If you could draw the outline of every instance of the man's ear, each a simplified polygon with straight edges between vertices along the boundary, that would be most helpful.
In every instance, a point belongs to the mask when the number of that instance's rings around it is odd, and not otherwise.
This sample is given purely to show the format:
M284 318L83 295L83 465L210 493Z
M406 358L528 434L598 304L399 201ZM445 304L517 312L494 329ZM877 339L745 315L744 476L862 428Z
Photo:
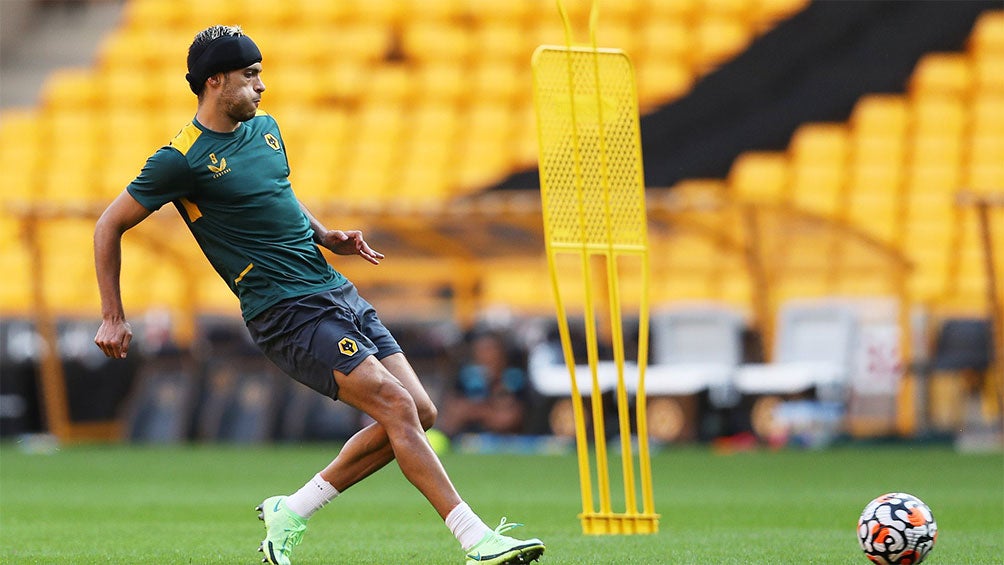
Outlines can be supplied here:
M215 87L221 86L223 79L223 73L218 73L211 76L206 80Z

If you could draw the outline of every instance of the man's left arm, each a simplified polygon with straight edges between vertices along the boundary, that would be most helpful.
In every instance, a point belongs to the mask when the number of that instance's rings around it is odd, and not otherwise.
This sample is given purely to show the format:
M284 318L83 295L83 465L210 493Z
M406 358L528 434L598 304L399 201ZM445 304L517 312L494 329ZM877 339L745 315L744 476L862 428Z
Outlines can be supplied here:
M361 231L357 230L329 230L300 202L299 204L302 212L309 221L314 234L313 239L319 245L339 255L358 255L372 264L377 265L384 258L383 254L372 249L366 242Z

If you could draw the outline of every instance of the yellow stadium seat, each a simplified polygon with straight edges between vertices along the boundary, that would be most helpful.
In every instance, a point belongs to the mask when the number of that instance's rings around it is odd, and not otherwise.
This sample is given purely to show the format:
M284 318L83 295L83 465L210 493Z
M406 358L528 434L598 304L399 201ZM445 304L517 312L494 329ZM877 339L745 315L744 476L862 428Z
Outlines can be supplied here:
M965 184L964 188L980 192L1004 194L1004 134L996 133L976 137L972 139L968 155Z
M865 189L854 191L850 194L847 218L851 225L884 241L894 241L901 226L901 221L905 219L895 192L888 190Z
M985 11L977 20L969 39L969 49L976 53L983 53L992 52L1004 55L1004 10Z
M905 132L909 123L909 107L903 96L873 94L861 97L854 107L850 123L856 134L879 135L896 135Z
M631 53L632 58L637 60L639 65L644 65L651 61L678 61L683 62L691 57L692 39L690 28L682 20L667 18L650 18L645 21L641 30L637 46L638 53Z
M509 105L504 103L483 103L469 110L461 116L462 131L469 136L496 141L509 141L514 125L513 115Z
M695 46L695 57L696 61L702 69L709 69L714 67L743 50L750 43L752 30L741 20L716 16L704 17L697 24L694 32Z
M802 10L809 4L809 0L753 0L751 7L756 20L768 24L772 24L778 20L787 18Z
M794 134L789 147L793 160L796 165L803 163L817 163L842 165L846 162L849 147L848 140L848 129L842 124L820 123L809 123L799 127Z
M1004 193L1004 93L979 95L972 103L972 116L967 157L965 187L969 189L984 192Z
M854 171L861 169L903 169L906 165L906 156L908 145L906 137L895 136L863 136L855 135L852 139L851 166Z
M512 145L511 141L514 125L512 113L507 106L482 104L461 117L461 141L462 152L458 169L458 181L463 191L481 188L489 182L503 178L513 163Z
M396 189L397 193L395 199L399 197L411 203L435 203L448 199L454 195L452 191L454 179L454 172L452 167L438 165L434 163L423 163L403 169L401 177Z
M372 70L365 94L367 101L378 103L387 103L408 104L412 102L415 94L416 81L415 74L410 67L399 65L383 65Z
M958 53L934 53L922 57L915 68L910 80L910 87L912 91L928 93L941 93L959 96L967 95L973 82L969 59L966 55Z
M343 105L351 105L357 103L367 96L367 90L371 68L359 61L352 61L340 60L326 67L324 72L315 75L321 89L327 93L327 98ZM267 90L265 94L266 100L269 95ZM262 79L268 81L267 76Z
M379 141L387 145L393 145L405 126L403 107L399 104L375 101L364 105L355 115L356 123L357 141Z
M447 196L453 184L455 145L449 142L424 140L416 136L409 139L402 162L399 194L413 201L435 201Z
M927 164L923 165L915 164L909 170L907 180L908 191L912 194L948 194L953 195L964 188L963 183L963 171L960 163L946 163L942 164Z
M81 138L59 138L54 144L50 145L45 160L46 166L68 170L83 175L92 173L96 167L100 166L102 156L99 144L82 136ZM82 122L92 121L85 117Z
M37 192L36 183L36 173L44 164L45 158L41 150L43 127L39 127L39 113L33 110L9 109L0 114L0 138L3 142L0 151L0 177L3 183L3 190L0 190L0 201L27 200L35 196Z
M715 203L721 202L725 198L729 191L727 183L723 180L707 178L698 178L696 179L685 179L675 184L670 191L674 197L691 207L698 208L713 207Z
M487 143L480 142L466 146L456 166L456 182L458 195L473 193L485 187L506 177L509 171L509 160L507 155L499 151L497 146Z
M852 151L854 165L876 165L887 163L902 164L905 156L907 133L909 122L908 106L902 96L873 95L863 97L856 105L850 119Z
M334 1L300 0L284 0L290 5L293 12L309 19L310 24L324 27L331 26L340 26L355 16L355 6L352 2Z
M980 92L985 92L1004 93L1004 53L986 53L977 55L974 61L977 89Z
M830 217L838 216L845 209L844 196L847 191L847 184L845 168L837 166L797 166L793 169L792 182L792 202L796 207L808 212Z
M959 135L965 129L968 119L965 103L962 98L954 96L936 95L925 95L921 96L914 96L911 102L911 110L913 130L916 134L923 135L929 134L952 135Z
M458 128L458 116L452 104L438 102L434 99L427 99L420 105L414 108L409 129L409 143L424 145L439 145L451 143L457 134Z
M336 112L318 112L309 126L299 128L303 131L294 146L292 140L284 137L289 164L293 177L293 189L297 194L309 199L328 200L351 194L344 185L345 170L348 164L352 147L345 142L349 137L350 120L347 115Z
M281 105L302 104L307 107L311 107L322 102L329 93L324 87L324 82L315 79L317 71L309 67L296 64L286 64L274 63L263 68L261 78L265 85L265 91L262 95L262 109L266 110L273 105Z
M683 63L669 59L664 61L653 58L649 58L646 63L636 69L639 106L643 109L663 104L681 97L689 91L693 84L695 78L689 67Z
M764 201L774 203L778 203L787 199L790 172L788 158L786 154L779 152L747 152L740 155L733 164L728 176L729 188L734 196L743 201Z
M843 197L847 189L846 175L849 152L848 131L844 125L819 123L802 125L794 134L789 148L792 158L792 202L797 206L808 211L831 216L839 213L843 204Z
M405 19L408 7L398 0L340 0L350 5L353 17L361 21L373 22L383 25L394 25ZM310 19L310 10L308 6L307 10L299 13L304 19Z
M21 165L5 168L0 175L4 188L0 193L0 208L9 204L16 203L20 205L29 203L38 197L38 171L33 167L29 168Z
M85 201L91 199L92 180L90 179L91 171L83 170L73 170L57 167L42 168L38 173L38 193L33 197L37 201L44 201L62 204Z
M514 140L514 147L513 151L516 168L526 168L537 166L539 153L536 111L531 104L525 104L516 110Z
M464 13L468 5L467 0L405 0L403 3L408 14L416 20L445 20L459 16Z
M751 3L747 0L700 0L698 3L698 9L702 14L711 15L744 20L750 19Z
M54 71L48 75L43 83L41 97L43 105L48 108L63 108L86 112L100 103L102 92L91 69L77 68L67 68Z
M482 65L497 61L507 64L517 64L528 66L531 55L536 46L531 44L519 23L506 19L488 20L473 33L473 44L477 46L477 57ZM501 6L510 2L490 3L475 2L492 6Z
M528 33L534 45L565 45L566 41L565 34L565 29L560 22L556 21L550 9L550 16L537 19ZM586 43L588 39L583 32L577 30L583 29L573 27L572 32L572 41L573 45Z
M939 193L932 192L928 193L912 193L907 203L905 228L908 241L923 239L924 241L948 238L958 212L954 193Z
M987 93L976 97L973 101L971 108L973 113L971 125L974 132L1000 132L1004 131L1004 93Z
M477 47L474 43L472 36L467 29L448 22L419 20L409 25L403 32L401 48L406 59L424 64L432 62L443 62L464 63L472 57Z
M529 66L525 63L517 65L498 62L493 64L482 64L473 70L473 76L469 77L468 87L470 91L470 95L481 102L515 104L520 100L530 98L532 81L529 71Z
M297 6L288 2L276 2L269 0L241 0L239 17L241 25L251 37L255 37L255 33L266 29L287 28L294 28L302 22L301 18L309 18L309 11L305 13L295 10ZM203 4L203 0L184 0L194 5L189 12L192 16L200 17L199 5Z
M5 244L0 250L0 260L5 266L5 284L0 285L0 316L7 316L11 317L30 314L31 295L29 283L30 269L27 255L20 246L10 246Z
M292 11L287 2L282 2L283 6L261 6L262 0L256 0L237 2L215 2L209 3L202 0L172 0L182 5L184 12L184 22L182 27L187 29L189 35L213 25L239 25L253 37L253 33L268 26L286 25L288 21L287 16Z
M97 76L97 80L102 93L101 99L105 107L117 111L127 110L146 111L150 108L159 100L160 90L155 83L148 80L134 69L122 67L110 67L102 70Z
M133 29L140 29L148 27L172 27L185 25L187 21L186 5L173 0L132 0L124 4L123 19L124 24L122 27Z
M291 33L284 28L267 28L248 32L262 50L264 71L262 77L268 86L269 77L276 70L300 67L316 71L316 67L323 67L333 64L338 58L336 53L331 49L330 43L333 37L339 33L341 26L321 25L312 20L296 27L295 32Z
M158 44L159 37L153 28L121 28L112 32L103 38L98 48L98 62L100 67L108 69L122 68L145 72L149 68L158 66L165 58L161 54L163 46Z
M312 159L301 159L301 165L291 170L290 181L293 188L298 197L306 202L319 203L332 199L335 187L333 171L329 167L333 164L331 158L325 161L316 158Z
M961 133L930 133L926 134L917 134L912 137L910 147L910 158L909 167L914 168L955 168L960 167L965 150L965 141Z
M393 38L390 27L365 23L357 23L359 24L340 26L336 33L332 33L326 40L327 51L329 60L356 60L366 62L377 62L385 59L391 50Z
M673 19L688 20L698 16L700 9L700 4L699 0L650 0L650 10L653 16L659 16Z
M890 195L901 193L904 187L903 183L905 179L905 167L900 163L857 163L850 169L849 176L850 190L852 201L858 195L880 195L884 198Z
M628 20L622 22L616 22L621 25L613 25L615 22L609 22L605 25L600 25L596 33L597 47L615 48L623 50L632 58L637 57L639 50L639 44L638 31L629 25L632 23Z
M445 62L428 65L423 65L417 72L415 84L423 100L429 102L453 104L470 96L470 90L465 70L461 65Z

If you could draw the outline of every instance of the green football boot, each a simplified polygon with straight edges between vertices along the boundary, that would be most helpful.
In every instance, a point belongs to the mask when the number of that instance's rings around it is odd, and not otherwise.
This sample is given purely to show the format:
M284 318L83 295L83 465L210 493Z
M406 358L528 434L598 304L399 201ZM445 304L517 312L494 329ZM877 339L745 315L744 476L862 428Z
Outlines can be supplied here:
M493 531L486 534L483 539L467 552L466 564L501 565L513 565L529 563L538 559L544 552L545 546L539 539L519 540L503 535L503 533L523 524L507 523L503 517L498 527Z
M290 565L290 556L294 547L299 544L306 529L306 520L290 510L284 502L285 496L274 496L263 501L256 509L259 513L257 517L265 523L266 535L258 550L264 553L263 563L270 563L274 565Z

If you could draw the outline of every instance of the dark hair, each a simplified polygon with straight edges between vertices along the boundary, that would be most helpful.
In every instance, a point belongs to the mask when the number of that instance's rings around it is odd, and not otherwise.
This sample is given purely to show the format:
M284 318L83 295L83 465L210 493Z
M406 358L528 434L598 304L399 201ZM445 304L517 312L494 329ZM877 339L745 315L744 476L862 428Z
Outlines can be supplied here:
M254 42L244 34L239 26L214 25L196 34L188 51L187 61L188 73L186 77L191 89L195 94L200 95L204 88L206 79L219 72L242 68L261 61L261 54Z

